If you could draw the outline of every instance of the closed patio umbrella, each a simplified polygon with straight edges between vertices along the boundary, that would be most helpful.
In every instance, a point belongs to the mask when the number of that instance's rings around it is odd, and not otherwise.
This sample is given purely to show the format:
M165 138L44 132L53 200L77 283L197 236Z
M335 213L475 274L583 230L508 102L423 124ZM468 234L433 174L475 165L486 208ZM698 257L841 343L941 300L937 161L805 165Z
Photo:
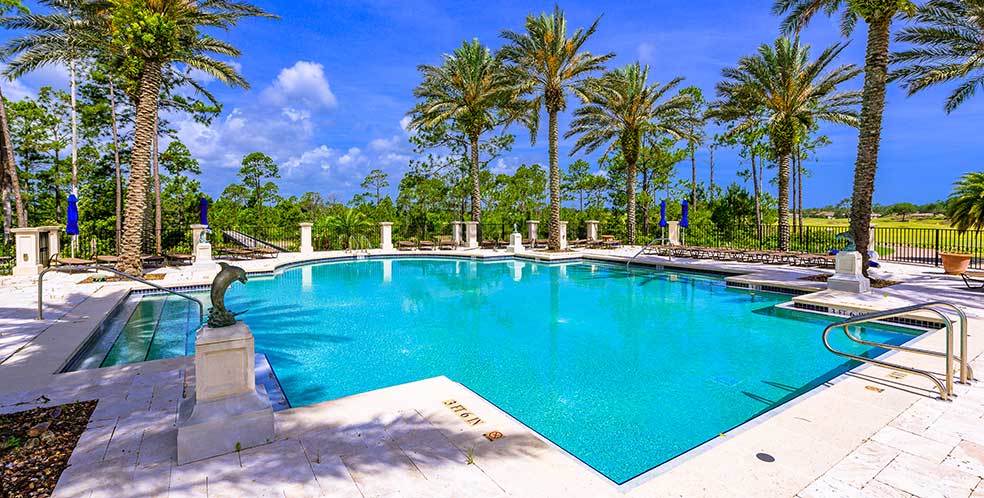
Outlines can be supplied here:
M200 224L208 226L208 202L206 198L202 197L199 204L200 218Z
M689 227L689 205L687 200L682 200L682 213L681 220L679 224L680 228L685 228ZM681 243L685 243L684 236L685 232L681 231Z
M666 218L666 203L663 199L660 204L660 218L659 225L661 228L661 238L664 244L666 243L666 237L665 230L668 225Z
M71 245L72 255L73 259L75 255L75 248L77 244L77 237L79 233L79 227L78 223L79 219L78 204L78 199L74 193L69 195L68 199L67 212L66 233L72 236L72 243Z

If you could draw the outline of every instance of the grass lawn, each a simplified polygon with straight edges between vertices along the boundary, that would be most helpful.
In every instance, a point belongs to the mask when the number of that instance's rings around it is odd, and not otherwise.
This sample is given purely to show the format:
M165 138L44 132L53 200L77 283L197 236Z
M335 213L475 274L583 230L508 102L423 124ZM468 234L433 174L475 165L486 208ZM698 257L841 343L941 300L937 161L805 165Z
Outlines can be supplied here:
M884 216L872 220L872 225L883 228L907 228L946 229L951 228L949 221L942 217L927 219L915 219L907 218L904 222L898 216ZM805 217L802 223L806 226L838 226L845 227L849 226L849 220L846 218L836 218L834 219Z

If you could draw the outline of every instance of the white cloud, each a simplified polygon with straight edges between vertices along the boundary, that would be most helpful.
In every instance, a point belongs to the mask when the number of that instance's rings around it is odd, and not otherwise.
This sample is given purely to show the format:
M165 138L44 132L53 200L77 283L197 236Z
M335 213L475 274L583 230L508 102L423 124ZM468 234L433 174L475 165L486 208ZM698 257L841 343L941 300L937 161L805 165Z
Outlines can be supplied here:
M334 108L337 104L337 99L331 90L325 75L323 65L314 62L304 61L298 61L291 67L282 69L273 83L263 91L263 97L266 101L275 105L321 109Z
M411 121L411 117L409 116L404 116L404 117L400 119L399 123L401 128L404 132L409 132L408 128Z

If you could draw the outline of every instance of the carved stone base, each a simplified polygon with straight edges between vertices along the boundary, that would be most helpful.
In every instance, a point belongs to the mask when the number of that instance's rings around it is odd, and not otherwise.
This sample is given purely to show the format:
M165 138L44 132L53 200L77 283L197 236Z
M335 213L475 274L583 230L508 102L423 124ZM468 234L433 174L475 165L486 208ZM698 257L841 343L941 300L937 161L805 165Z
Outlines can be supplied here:
M861 254L855 251L839 252L835 259L835 274L827 280L828 289L833 290L856 293L865 293L870 291L870 281L862 273L862 258Z
M275 437L275 425L272 407L265 389L262 385L256 385L255 391L211 401L198 403L194 394L181 400L179 407L177 458L179 465L220 455L272 442Z

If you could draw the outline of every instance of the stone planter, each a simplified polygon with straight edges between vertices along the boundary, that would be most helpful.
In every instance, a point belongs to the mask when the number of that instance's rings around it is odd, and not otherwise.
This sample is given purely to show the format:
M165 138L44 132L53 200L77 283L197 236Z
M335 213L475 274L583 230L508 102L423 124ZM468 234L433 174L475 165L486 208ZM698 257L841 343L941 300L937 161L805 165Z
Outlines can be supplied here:
M955 275L963 274L967 271L971 258L971 254L961 253L940 253L943 267L946 274Z

